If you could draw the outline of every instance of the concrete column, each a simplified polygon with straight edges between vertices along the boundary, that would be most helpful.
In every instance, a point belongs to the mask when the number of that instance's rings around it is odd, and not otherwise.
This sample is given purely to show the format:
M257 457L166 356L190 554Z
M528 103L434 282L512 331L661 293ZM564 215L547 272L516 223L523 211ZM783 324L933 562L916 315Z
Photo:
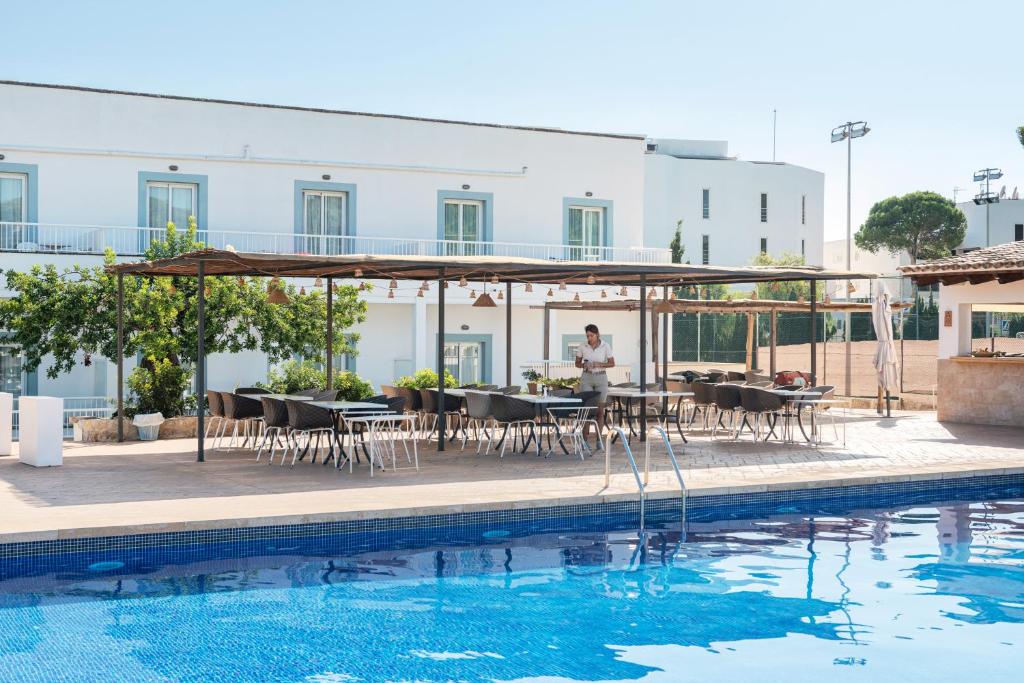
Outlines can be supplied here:
M413 297L412 326L413 330L412 341L413 346L412 350L413 370L429 367L429 355L432 345L428 339L427 316L427 306L425 298Z

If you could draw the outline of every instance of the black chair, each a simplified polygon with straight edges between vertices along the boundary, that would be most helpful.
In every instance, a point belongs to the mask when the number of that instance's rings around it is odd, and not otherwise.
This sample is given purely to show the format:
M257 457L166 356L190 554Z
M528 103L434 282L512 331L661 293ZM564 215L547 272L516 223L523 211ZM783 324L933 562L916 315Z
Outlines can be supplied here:
M316 445L313 449L311 462L315 462L317 453L320 447L322 435L327 435L327 441L329 448L329 457L334 457L332 438L336 443L338 435L332 413L327 409L312 405L308 402L285 399L288 416L288 423L291 435L294 439L292 466L299 460L300 436L305 436L307 440L302 456L305 456L313 442L313 435L316 435Z
M502 387L498 388L497 391L505 395L515 395L521 393L521 385L509 385Z
M467 440L469 430L474 429L478 443L477 455L482 447L481 430L486 437L487 441L487 447L485 454L489 451L492 439L489 428L492 417L492 395L481 391L471 391L466 393L466 401L467 421L466 428L463 432L462 449L464 450Z
M741 386L733 383L710 384L718 417L712 429L712 438L716 438L718 427L726 427L723 423L725 416L729 415L729 423L728 428L732 437L736 439L744 422L736 423L741 416L742 409L741 394Z
M702 415L702 428L705 432L709 427L709 421L712 411L716 409L714 397L714 384L707 381L699 380L691 383L691 388L694 394L693 401L693 409L687 426L691 426L695 420L698 413Z
M258 387L245 387L241 388L238 388L234 393L242 395L260 395L274 393L270 391L270 390Z
M238 435L238 425L243 424L243 447L248 443L250 429L262 424L263 418L263 406L259 400L242 395L223 392L221 394L223 400L225 417L233 422L233 429L231 437L231 447L234 447L235 440ZM257 435L253 433L254 443Z
M500 441L501 445L500 457L503 457L510 427L513 433L513 452L517 447L517 435L525 443L525 437L520 436L524 425L529 427L531 436L536 436L534 419L535 413L535 406L530 402L501 394L492 394L491 399L492 414L496 425L504 427Z
M294 391L294 395L301 396L306 396L311 398L315 398L315 396L322 390L313 388L314 389L306 389L295 392Z
M746 374L745 372L727 371L726 376L726 381L747 381Z
M317 392L313 397L313 401L336 401L338 398L339 390L333 389Z
M744 422L750 426L755 442L760 435L762 421L766 422L767 431L764 438L765 442L772 433L780 417L788 421L789 414L785 410L786 402L784 398L762 388L757 387L739 386L741 401L741 406L744 412ZM746 418L751 414L755 418L752 426ZM785 439L786 425L784 421L783 428L783 437Z
M264 425L264 436L260 444L256 459L258 462L269 439L271 447L268 464L273 464L274 455L278 442L283 434L285 440L282 455L282 464L283 466L290 442L290 430L288 410L285 401L262 396L260 400L263 407Z
M462 425L461 399L457 396L445 393L443 411L445 415L445 424L446 432L451 426L452 430L451 441L455 438L459 429ZM433 416L431 429L425 438L430 438L438 429L437 413L438 409L438 389L421 389L422 408L425 421L430 420L430 416ZM453 428L449 416L455 420Z
M381 385L380 389L383 394L388 397L394 397L399 396L399 388L392 385Z
M209 437L210 431L214 424L214 420L219 420L218 426L213 431L215 441L218 435L218 430L223 431L227 424L225 416L223 399L220 392L211 390L207 390L207 402L211 418L207 424L204 436L204 440Z

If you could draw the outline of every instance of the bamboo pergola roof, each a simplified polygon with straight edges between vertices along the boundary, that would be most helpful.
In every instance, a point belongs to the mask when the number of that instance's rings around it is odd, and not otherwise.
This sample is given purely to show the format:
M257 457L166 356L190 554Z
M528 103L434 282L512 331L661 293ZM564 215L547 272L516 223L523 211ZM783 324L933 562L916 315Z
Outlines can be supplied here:
M794 313L808 313L812 310L810 302L804 301L753 299L707 300L669 299L667 303L672 306L672 313L767 313L775 312ZM640 299L631 300L565 301L552 301L532 308L548 308L561 310L614 311L638 311L640 307ZM816 304L816 312L837 312L868 313L872 311L872 303L844 302L820 302ZM646 307L650 312L656 304L663 306L666 302L663 298L653 298L647 301ZM895 303L890 306L894 312L911 307L910 303Z
M569 261L491 256L384 256L360 254L330 255L284 255L204 249L171 258L109 265L108 270L115 273L154 276L196 276L201 262L206 275L428 280L489 279L496 277L501 281L524 282L543 284L637 285L644 281L648 286L769 282L812 280L874 279L878 274L830 270L814 267L769 267L757 266L733 267L664 263L635 263L604 261Z

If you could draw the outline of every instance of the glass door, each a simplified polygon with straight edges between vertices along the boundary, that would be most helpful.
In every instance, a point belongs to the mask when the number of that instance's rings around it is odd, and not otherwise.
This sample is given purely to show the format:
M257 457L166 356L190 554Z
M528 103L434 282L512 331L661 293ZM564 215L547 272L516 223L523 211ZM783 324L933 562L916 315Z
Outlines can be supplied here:
M153 239L161 239L168 224L172 222L181 234L187 230L189 217L197 216L196 200L197 196L197 186L193 184L162 182L148 182L147 187L147 225L149 229L140 240L140 250L144 251Z
M13 394L16 400L22 394L24 377L24 358L14 345L0 345L0 391Z
M571 246L569 258L573 260L600 260L603 242L603 227L604 209L596 207L570 207L569 212L568 241Z
M481 201L459 200L446 200L444 204L444 234L445 246L443 251L444 255L478 255L479 251L483 205Z
M482 342L452 342L445 344L445 350L444 354L446 370L455 377L459 385L483 383L481 363L482 352Z
M304 191L303 198L305 245L301 251L316 254L340 254L346 252L343 242L346 235L346 207L347 197L345 192L313 191Z
M22 243L31 240L26 240L25 227L19 224L26 222L26 191L27 179L25 175L19 174L0 173L0 229L0 248L7 250L17 250Z

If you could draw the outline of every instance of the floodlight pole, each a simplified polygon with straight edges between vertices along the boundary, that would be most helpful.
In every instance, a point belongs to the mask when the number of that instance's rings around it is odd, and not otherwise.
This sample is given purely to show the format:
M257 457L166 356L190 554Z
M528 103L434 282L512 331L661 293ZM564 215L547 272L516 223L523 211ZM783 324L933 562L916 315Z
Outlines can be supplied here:
M445 450L446 423L444 410L445 402L445 367L444 363L445 343L445 292L444 288L446 269L442 268L438 275L438 333L437 364L438 386L437 421L438 440L437 449L440 453Z
M124 442L124 408L123 391L124 379L123 375L124 355L123 351L124 331L124 275L119 272L117 276L117 337L116 341L117 369L117 442Z
M328 276L326 279L327 292L326 305L326 390L333 390L333 379L334 369L333 365L334 353L333 343L334 339L333 326L333 298L332 277Z
M205 462L204 450L205 446L205 408L203 402L206 395L206 386L205 367L206 363L205 336L206 313L205 308L205 264L204 260L199 260L197 266L197 282L198 286L197 297L197 311L198 315L196 372L197 388L197 462Z

